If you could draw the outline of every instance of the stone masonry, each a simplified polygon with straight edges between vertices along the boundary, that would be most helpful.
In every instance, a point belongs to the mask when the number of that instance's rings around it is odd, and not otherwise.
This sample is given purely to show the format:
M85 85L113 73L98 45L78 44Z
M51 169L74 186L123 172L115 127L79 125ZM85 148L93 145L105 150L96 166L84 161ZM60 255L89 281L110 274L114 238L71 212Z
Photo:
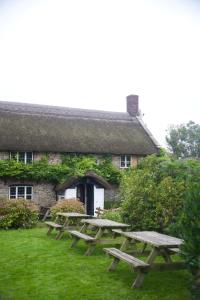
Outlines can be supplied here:
M33 189L33 202L40 206L51 206L56 203L56 194L54 190L54 185L49 183L36 183L32 181L26 181L11 179L5 181L1 180L0 181L0 198L3 197L9 198L9 187L13 185L32 185Z

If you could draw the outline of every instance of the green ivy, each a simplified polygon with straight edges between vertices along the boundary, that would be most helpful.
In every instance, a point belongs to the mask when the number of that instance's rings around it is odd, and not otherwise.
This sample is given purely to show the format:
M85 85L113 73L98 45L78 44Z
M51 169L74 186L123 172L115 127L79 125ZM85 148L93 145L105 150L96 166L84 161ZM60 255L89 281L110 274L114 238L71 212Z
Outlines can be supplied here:
M103 177L109 182L114 184L118 184L121 176L120 172L117 168L112 165L112 161L111 157L103 157L98 165L97 165L95 156L89 155L62 155L62 164L49 164L47 157L40 160L27 165L20 162L16 162L15 160L0 160L0 178L4 179L9 178L15 178L21 180L33 180L39 182L43 182L43 181L55 183L61 183L73 176L83 176L88 171L94 171L99 175Z

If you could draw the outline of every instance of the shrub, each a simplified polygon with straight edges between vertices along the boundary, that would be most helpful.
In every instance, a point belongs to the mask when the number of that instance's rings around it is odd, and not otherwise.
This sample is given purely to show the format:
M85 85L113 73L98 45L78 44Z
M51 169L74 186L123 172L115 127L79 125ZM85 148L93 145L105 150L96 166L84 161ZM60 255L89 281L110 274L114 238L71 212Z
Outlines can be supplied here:
M182 255L186 262L187 267L191 274L190 288L191 290L191 299L197 300L200 299L200 189L199 182L196 183L192 182L188 191L186 195L186 199L184 205L183 214L180 223L180 235L185 241L182 247Z
M5 198L1 199L0 200L0 228L6 229L11 228L30 228L34 226L37 223L38 219L38 212L39 214L38 208L34 203L29 200L19 199L14 200L3 199Z
M105 199L104 204L104 208L107 209L119 208L121 205L121 201L119 200L111 200L113 201Z
M114 210L112 209L110 210L109 210L104 213L102 218L112 220L118 222L122 222L122 218L121 216L120 209L116 210L115 208Z
M200 178L200 161L194 160L177 160L165 155L166 156L161 156L151 155L142 160L136 168L131 169L123 174L120 190L122 202L122 214L124 222L131 224L134 230L153 230L175 234L176 234L176 224L179 219L182 212L185 194L187 187L188 178Z
M78 199L64 199L66 200L61 200L57 202L54 206L52 206L51 210L51 214L54 219L55 217L57 212L70 212L85 213L85 211L84 204Z

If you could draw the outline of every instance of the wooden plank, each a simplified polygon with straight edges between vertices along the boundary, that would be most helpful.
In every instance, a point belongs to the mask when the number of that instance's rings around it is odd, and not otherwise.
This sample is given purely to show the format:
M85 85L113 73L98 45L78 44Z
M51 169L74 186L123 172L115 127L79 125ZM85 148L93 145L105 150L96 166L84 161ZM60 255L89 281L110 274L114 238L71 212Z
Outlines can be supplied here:
M63 226L54 222L48 221L50 222L45 222L45 224L51 227L56 228L62 228Z
M80 239L82 239L86 241L96 241L96 240L95 238L85 234L78 231L72 230L68 230L69 233L74 236Z
M122 231L122 229L112 229L112 232L116 233L121 235Z
M62 212L58 212L57 215L59 216L63 216L69 218L92 218L92 216L90 215L77 213L73 212L69 213Z
M183 240L173 237L155 232L151 231L142 231L140 232L122 232L121 234L125 236L145 243L150 244L157 247L179 247L183 242Z
M126 228L130 226L130 225L125 224L106 219L85 219L80 222L90 224L96 227L109 228L113 229L115 228L117 229L122 228Z
M126 262L131 265L135 267L133 268L148 268L149 266L150 265L142 261L137 258L130 255L115 248L104 248L104 251L108 253L108 254Z
M179 254L180 253L180 249L178 248L169 248L168 250L173 253Z

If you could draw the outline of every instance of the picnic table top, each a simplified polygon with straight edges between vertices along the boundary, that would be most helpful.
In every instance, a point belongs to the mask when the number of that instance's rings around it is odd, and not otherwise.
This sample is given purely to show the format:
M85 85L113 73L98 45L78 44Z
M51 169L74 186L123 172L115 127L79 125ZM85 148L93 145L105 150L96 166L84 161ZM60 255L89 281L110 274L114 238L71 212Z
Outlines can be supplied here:
M130 225L125 224L106 219L84 219L80 222L85 223L98 227L105 228L114 228L112 229L117 228L126 228L130 226Z
M65 212L58 212L57 215L62 216L69 218L91 218L92 216L90 215L77 213L75 212L67 212L69 213Z
M179 247L183 242L183 240L170 236L153 231L142 231L138 232L121 232L121 236L122 235L126 237L134 239L145 243L150 244L156 247Z

